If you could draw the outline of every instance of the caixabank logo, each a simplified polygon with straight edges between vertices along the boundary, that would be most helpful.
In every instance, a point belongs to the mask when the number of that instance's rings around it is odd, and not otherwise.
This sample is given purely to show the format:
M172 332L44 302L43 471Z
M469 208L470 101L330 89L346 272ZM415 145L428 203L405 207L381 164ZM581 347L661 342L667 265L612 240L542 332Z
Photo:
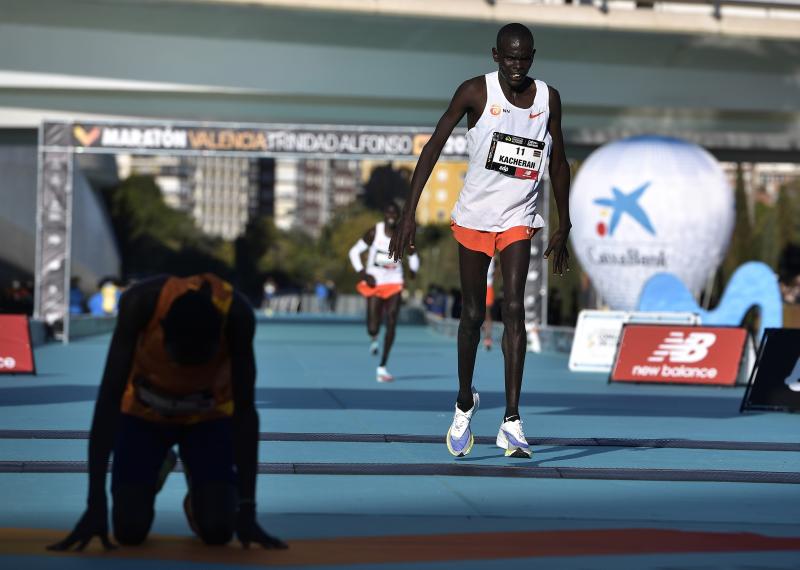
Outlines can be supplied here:
M687 383L724 385L734 385L738 377L746 336L745 329L716 327L681 327L658 325L626 325L623 330L616 361L612 371L612 381L633 382Z
M595 226L598 237L613 236L623 216L627 216L651 235L657 235L652 222L640 203L640 199L652 182L648 181L628 193L616 187L612 187L612 196L594 199L594 204L601 206L600 219Z

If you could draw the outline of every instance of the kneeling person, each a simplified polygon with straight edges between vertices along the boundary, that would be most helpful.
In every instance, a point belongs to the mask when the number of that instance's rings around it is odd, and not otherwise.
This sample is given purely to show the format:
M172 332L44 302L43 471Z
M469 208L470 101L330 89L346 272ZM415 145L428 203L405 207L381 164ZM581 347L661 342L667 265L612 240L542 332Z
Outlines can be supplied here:
M53 550L66 550L77 544L80 550L96 535L107 549L113 547L108 538L106 483L107 462L113 449L112 490L112 516L115 539L126 546L144 542L153 521L155 497L166 474L162 470L176 443L189 481L189 492L184 503L191 527L206 544L225 544L235 535L246 548L252 541L268 548L287 548L283 542L263 531L256 521L255 500L259 422L253 399L256 374L253 346L255 320L249 304L226 282L210 273L186 278L158 277L139 283L123 295L94 412L89 442L89 483L88 508L73 531L65 540L48 547Z

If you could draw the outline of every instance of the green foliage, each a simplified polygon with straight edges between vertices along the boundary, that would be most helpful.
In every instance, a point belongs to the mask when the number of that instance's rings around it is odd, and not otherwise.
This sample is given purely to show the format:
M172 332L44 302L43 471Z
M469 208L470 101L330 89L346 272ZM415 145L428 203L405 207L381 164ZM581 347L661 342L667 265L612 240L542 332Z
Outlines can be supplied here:
M405 199L408 195L410 190L410 180L411 172L406 168L394 169L391 164L375 167L364 187L363 200L367 208L380 211L391 201L398 202Z
M383 217L379 212L367 209L359 204L354 204L348 207L341 208L335 213L333 219L323 230L318 243L320 258L316 265L318 274L317 279L331 278L337 285L340 291L349 292L353 291L358 278L349 260L348 253L350 248L371 228Z
M153 178L148 176L130 176L118 188L105 191L104 196L122 255L122 273L127 277L163 273L186 274L210 270L226 276L231 268L219 255L223 250L221 241L207 236L198 229L189 215L171 208L164 202L159 189Z
M776 204L776 213L778 232L780 241L781 251L788 244L800 245L800 181L796 181L780 188Z
M741 167L738 171L735 191L736 203L735 225L730 247L721 269L716 290L721 291L736 268L750 260L762 261L774 269L783 273L787 270L783 266L787 251L800 248L800 182L794 182L781 187L774 205L765 200L757 200L753 209L753 223L748 214L747 201Z
M265 253L258 261L257 265L260 273L273 275L281 285L300 288L310 283L315 277L320 256L313 238L298 230L286 232L278 230L273 241Z
M457 242L452 238L449 224L434 224L419 227L417 231L416 244L421 261L420 271L415 282L409 284L410 288L426 291L431 284L435 284L446 290L454 288L460 288L458 250Z
M751 254L753 258L764 262L776 270L781 250L781 238L779 234L778 217L777 209L773 206L759 202L755 204L754 213L755 222L753 228L753 242L751 248Z
M722 273L723 281L726 282L737 268L742 264L757 257L757 248L753 240L753 232L748 205L742 166L738 164L736 182L734 190L735 198L735 223L733 233L728 251L722 266Z

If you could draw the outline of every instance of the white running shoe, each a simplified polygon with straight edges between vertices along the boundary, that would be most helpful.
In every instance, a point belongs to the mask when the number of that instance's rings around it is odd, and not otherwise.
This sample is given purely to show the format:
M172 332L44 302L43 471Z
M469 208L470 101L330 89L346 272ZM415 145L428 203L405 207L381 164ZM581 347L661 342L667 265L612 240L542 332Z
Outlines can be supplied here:
M376 381L380 383L386 383L391 382L395 379L389 372L386 367L382 366L378 366L376 372Z
M505 456L519 458L531 458L532 452L522 429L522 421L518 419L511 421L505 421L501 424L496 441L496 445L505 450Z
M370 346L369 350L371 355L377 355L379 351L380 346L378 340L373 340L370 345Z
M470 428L470 423L473 416L479 407L479 396L477 391L473 387L473 405L471 409L466 412L461 411L456 403L454 417L451 425L447 433L446 440L448 450L453 456L462 457L470 453L474 443L474 438Z

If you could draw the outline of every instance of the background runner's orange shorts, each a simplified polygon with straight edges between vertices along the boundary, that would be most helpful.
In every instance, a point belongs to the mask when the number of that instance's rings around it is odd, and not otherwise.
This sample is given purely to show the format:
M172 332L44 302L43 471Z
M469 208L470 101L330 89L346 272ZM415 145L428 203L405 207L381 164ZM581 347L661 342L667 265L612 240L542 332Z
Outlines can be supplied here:
M539 228L533 228L525 226L516 226L501 232L482 231L463 227L458 225L453 221L451 221L451 227L456 241L468 249L485 253L487 256L492 257L496 250L502 251L506 247L512 243L523 240L531 239Z
M362 280L356 286L357 291L364 297L371 297L376 296L382 299L387 299L397 294L402 292L403 284L389 284L377 285L374 287L370 287L367 282Z

